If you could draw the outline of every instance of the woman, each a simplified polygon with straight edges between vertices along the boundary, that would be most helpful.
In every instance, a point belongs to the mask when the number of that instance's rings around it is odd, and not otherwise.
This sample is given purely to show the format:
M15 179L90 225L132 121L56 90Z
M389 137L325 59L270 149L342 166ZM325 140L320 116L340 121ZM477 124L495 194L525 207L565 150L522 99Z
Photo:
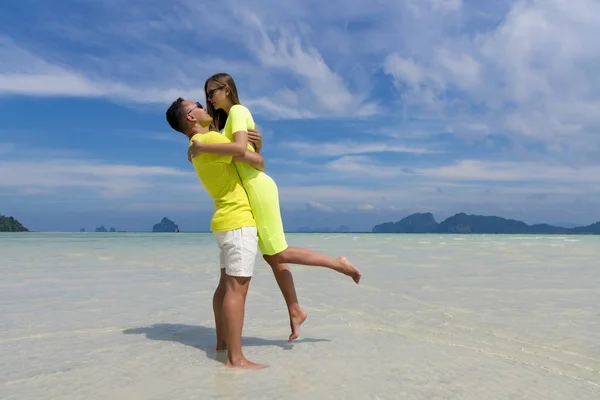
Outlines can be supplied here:
M277 185L268 175L245 163L235 162L236 167L248 196L257 226L259 238L259 247L265 260L271 267L288 307L291 329L290 342L299 336L299 330L307 315L301 308L298 302L292 275L287 265L288 263L326 267L351 277L358 285L362 273L345 257L332 258L307 249L287 246L280 211ZM213 119L212 129L223 133L232 143L210 144L193 143L191 152L193 157L201 153L209 153L236 156L243 155L248 151L256 151L248 140L248 129L254 129L255 125L251 114L247 108L240 104L236 86L231 76L223 72L212 76L205 82L205 91L207 102L207 111Z

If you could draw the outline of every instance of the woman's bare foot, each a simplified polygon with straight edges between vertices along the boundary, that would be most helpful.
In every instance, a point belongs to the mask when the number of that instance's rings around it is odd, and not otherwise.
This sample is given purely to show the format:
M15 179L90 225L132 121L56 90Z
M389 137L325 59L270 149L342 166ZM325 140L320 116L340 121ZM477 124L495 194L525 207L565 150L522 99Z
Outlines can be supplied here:
M253 369L263 369L268 367L268 365L264 364L259 364L252 362L248 360L244 357L240 358L242 359L232 361L228 358L226 366L229 368Z
M307 313L301 309L297 312L290 312L290 320L291 334L289 337L288 342L291 342L299 337L300 331L300 326L304 323L307 318Z
M362 274L346 257L341 256L336 259L340 262L341 267L339 271L340 272L352 278L356 284L359 284Z

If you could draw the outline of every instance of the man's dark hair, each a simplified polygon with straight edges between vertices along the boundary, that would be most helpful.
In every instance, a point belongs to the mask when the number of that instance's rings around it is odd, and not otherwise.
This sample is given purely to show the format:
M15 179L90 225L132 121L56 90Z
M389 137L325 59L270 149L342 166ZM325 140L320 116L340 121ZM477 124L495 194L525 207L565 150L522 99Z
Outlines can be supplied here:
M183 114L183 107L182 103L184 99L180 97L173 102L166 112L166 117L167 121L171 127L173 129L179 132L184 133L182 124L184 115Z

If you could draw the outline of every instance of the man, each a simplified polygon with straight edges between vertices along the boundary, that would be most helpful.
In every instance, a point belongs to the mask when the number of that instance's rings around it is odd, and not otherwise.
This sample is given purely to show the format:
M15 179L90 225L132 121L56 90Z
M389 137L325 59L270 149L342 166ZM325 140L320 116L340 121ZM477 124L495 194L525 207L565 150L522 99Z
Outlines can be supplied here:
M215 211L211 223L211 228L220 249L220 260L221 276L213 297L213 308L215 319L217 342L217 351L227 351L227 366L231 367L261 369L267 366L254 363L246 359L242 352L241 339L247 292L254 268L258 242L257 231L248 198L232 161L240 161L249 163L259 169L264 169L264 161L258 153L246 152L246 155L237 157L208 154L202 154L192 159L196 173L209 195L214 199ZM200 103L179 98L171 104L166 113L166 119L172 128L184 134L192 141L198 141L202 143L228 143L228 139L220 133L208 130L212 120Z

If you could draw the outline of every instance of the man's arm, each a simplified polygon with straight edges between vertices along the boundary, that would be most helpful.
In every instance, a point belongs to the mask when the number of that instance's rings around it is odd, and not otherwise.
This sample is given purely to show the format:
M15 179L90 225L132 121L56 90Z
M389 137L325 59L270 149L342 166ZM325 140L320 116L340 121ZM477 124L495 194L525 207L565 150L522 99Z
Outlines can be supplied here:
M254 148L257 153L261 153L260 152L262 148L262 137L259 130L255 129L248 129L248 140L249 142Z
M249 164L260 171L264 171L265 167L263 158L260 154L255 152L247 151L243 156L237 156L233 157L233 161L242 162Z

